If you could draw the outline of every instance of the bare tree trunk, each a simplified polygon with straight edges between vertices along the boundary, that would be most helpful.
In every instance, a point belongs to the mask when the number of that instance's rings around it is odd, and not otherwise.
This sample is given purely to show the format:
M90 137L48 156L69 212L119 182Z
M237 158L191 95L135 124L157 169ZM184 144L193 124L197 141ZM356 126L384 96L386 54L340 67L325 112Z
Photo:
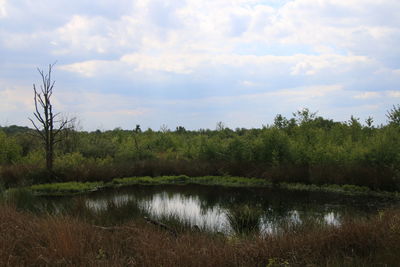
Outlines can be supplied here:
M61 139L57 137L61 130L63 130L69 121L68 119L55 120L59 113L53 115L53 108L51 102L51 98L55 81L51 81L51 76L52 68L55 64L51 64L48 69L48 73L45 74L43 70L38 69L39 74L41 75L42 81L42 85L40 85L40 91L39 93L34 83L33 86L34 94L35 112L33 113L38 123L37 125L33 119L29 118L36 130L39 136L42 140L44 145L46 156L46 168L51 177L53 174L53 169L54 147L55 144L61 141ZM59 125L55 130L54 123L58 123Z

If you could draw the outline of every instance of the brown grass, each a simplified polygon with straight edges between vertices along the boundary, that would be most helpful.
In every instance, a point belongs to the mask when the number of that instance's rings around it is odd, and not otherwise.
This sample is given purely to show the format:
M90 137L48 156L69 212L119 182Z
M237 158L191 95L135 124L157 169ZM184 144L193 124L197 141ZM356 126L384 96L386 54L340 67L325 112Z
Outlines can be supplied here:
M12 207L0 206L0 266L60 265L65 266L233 266L287 266L366 266L396 266L400 259L400 211L396 210L388 211L368 220L347 221L340 227L303 226L294 228L275 236L257 237L238 239L203 233L185 232L176 238L163 230L140 221L131 222L118 227L106 229L94 226L70 217L38 216L31 214L18 212Z

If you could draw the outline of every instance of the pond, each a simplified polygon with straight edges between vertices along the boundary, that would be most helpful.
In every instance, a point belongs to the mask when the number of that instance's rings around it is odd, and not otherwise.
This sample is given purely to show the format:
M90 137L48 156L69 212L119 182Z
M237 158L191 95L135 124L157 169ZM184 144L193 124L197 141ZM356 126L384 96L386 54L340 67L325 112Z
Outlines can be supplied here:
M328 193L321 193L260 188L231 188L193 185L177 186L136 186L98 192L82 196L55 198L42 198L41 202L48 210L52 209L55 212L66 212L76 216L81 216L94 223L102 225L117 225L136 218L145 216L169 225L177 222L188 227L198 227L203 230L228 234L257 232L262 233L277 233L283 229L305 225L327 225L338 226L345 218L366 217L376 214L379 210L398 204L374 198L358 197L352 197Z

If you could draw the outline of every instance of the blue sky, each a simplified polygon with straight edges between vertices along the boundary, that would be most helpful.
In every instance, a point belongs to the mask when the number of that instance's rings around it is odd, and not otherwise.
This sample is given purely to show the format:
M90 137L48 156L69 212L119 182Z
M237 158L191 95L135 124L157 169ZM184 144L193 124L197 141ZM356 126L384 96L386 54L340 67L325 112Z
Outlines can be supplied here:
M48 64L57 61L53 74L56 81L53 99L55 109L67 116L76 116L85 130L122 128L131 130L137 124L157 130L163 124L172 129L181 125L189 129L215 128L217 122L222 121L227 127L260 127L271 123L278 112L290 118L293 111L306 107L322 116L345 122L352 114L363 121L371 115L377 124L386 122L385 113L395 104L400 102L400 0L202 0L122 0L118 1L104 0L91 1L87 0L0 0L0 125L29 125L28 118L34 110L32 84L41 81L35 67L46 68Z

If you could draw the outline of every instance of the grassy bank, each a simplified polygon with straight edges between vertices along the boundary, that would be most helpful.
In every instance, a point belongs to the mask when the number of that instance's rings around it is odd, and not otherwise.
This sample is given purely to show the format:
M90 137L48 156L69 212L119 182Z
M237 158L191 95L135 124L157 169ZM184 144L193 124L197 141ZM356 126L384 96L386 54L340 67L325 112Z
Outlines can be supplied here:
M376 266L396 266L400 259L400 211L396 210L385 211L367 220L345 220L340 227L329 226L303 225L285 230L282 234L260 237L252 237L240 239L200 232L184 231L176 237L154 225L139 220L131 221L116 227L99 227L76 218L49 216L36 216L30 213L17 212L14 208L1 205L0 210L0 266L52 265L75 266L230 266Z
M373 196L391 198L400 198L400 194L397 192L375 191L367 187L351 185L311 185L296 183L273 183L265 179L253 178L222 176L214 176L192 177L182 175L178 176L143 177L117 178L108 183L100 182L71 182L34 185L26 188L32 191L35 195L46 196L82 194L107 188L113 188L136 185L167 185L171 184L178 185L195 184L213 186L240 187L263 187L270 188L275 187L280 189L306 191L335 193L349 195Z

